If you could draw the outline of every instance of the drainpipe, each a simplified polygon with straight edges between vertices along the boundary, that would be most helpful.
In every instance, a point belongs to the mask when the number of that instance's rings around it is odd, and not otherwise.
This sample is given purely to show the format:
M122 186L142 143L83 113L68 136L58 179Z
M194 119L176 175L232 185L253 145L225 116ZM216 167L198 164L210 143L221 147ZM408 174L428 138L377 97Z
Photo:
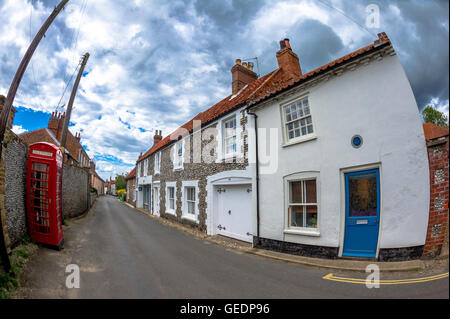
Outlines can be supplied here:
M257 119L257 115L254 113L249 111L249 107L247 107L246 110L248 115L250 115L254 116L255 132L255 137L256 159L256 198L257 204L256 202L257 223L257 244L261 246L260 231L260 218L259 197L259 165L258 144L258 136L257 132L258 130Z

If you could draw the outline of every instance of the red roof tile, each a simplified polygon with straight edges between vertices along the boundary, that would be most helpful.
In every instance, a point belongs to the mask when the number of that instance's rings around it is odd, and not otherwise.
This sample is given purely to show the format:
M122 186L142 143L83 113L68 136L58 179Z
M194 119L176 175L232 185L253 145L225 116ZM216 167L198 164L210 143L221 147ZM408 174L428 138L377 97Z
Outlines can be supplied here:
M441 127L431 123L424 123L423 126L425 137L426 140L430 140L435 139L440 137L449 136L449 126L443 127Z
M131 171L125 178L126 180L134 178L136 174L135 175L136 171L136 167L134 167Z
M286 81L281 83L281 85L274 87L274 89L268 92L264 95L250 101L249 100L249 105L253 105L269 98L288 89L305 82L317 75L351 61L352 60L383 45L383 46L391 43L385 32L377 34L379 38L371 44L328 63L309 72L297 78L290 81Z

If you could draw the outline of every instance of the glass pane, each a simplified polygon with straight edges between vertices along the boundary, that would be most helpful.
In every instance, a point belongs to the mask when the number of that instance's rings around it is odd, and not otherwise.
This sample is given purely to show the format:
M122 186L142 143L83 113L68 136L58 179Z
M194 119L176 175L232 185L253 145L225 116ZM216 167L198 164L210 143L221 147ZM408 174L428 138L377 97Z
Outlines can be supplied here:
M361 175L349 176L348 180L349 194L349 217L370 216L377 216L377 185L376 172Z
M306 203L317 203L316 184L316 180L307 180L306 182L305 180L306 194Z
M303 227L303 207L299 206L290 206L290 226L295 227Z
M301 181L296 181L298 182L291 182L290 185L291 190L290 195L290 202L293 203L302 203L302 185Z
M317 206L307 206L306 209L306 227L315 228L317 227Z
M193 202L189 202L187 203L188 205L188 213L191 214L195 214L195 203Z

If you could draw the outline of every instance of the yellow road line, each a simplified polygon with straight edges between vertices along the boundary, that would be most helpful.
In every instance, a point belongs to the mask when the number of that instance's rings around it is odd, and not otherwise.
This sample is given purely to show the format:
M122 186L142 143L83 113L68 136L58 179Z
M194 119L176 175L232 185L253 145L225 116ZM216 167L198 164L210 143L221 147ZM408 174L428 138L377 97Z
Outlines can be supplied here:
M389 280L369 281L370 284L390 285L401 284L409 284L427 282L431 281L445 278L449 277L449 272L446 273L427 277L415 278L405 279L393 280ZM340 282L359 284L366 284L366 279L350 278L335 276L331 273L323 277L323 279L328 280Z

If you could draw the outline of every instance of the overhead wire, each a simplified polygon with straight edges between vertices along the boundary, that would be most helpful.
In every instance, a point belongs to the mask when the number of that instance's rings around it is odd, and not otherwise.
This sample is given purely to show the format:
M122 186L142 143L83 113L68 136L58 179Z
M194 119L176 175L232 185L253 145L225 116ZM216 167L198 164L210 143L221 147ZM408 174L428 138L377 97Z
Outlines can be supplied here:
M346 13L330 4L322 0L314 0L336 11L345 17L350 20L358 26L363 30L370 34L372 36L377 37L375 36L377 35L370 31L365 27L361 24L346 14Z

